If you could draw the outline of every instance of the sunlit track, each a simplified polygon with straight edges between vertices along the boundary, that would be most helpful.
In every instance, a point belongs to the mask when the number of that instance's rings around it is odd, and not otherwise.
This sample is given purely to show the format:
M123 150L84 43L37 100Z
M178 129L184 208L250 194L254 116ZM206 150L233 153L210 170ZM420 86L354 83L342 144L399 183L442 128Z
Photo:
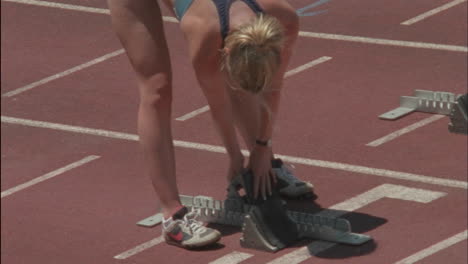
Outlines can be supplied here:
M48 77L27 85L8 92L1 95L4 97L12 97L30 90L55 80L65 77L69 75L87 68L115 57L124 53L124 49L122 49L112 52L100 57L74 67L59 73L52 75Z
M99 158L99 156L92 155L82 159L78 161L61 168L53 171L29 181L1 192L1 197L2 199L13 194L40 183L62 174L66 172L86 164L90 162Z
M346 171L370 175L425 183L456 188L468 189L468 182L455 180L450 180L434 177L409 173L388 170L348 164L330 161L317 160L278 154L274 154L279 158L291 163L326 168ZM64 131L75 133L92 135L125 140L138 141L138 135L99 129L88 128L48 122L11 117L5 116L1 116L1 123L14 124L33 127ZM174 145L177 147L220 153L226 153L225 147L178 140L174 140ZM243 150L244 155L248 155L248 151Z
M161 214L166 212L148 172L136 131L139 94L134 72L114 31L105 0L0 0L2 9L2 153L2 259L9 263L181 263L238 264L257 263L270 264L331 263L362 264L466 264L467 221L466 136L447 132L448 114L415 113L393 121L379 120L379 115L396 104L399 97L417 90L441 91L456 94L465 93L466 81L466 0L387 1L383 5L370 0L356 2L320 0L288 0L299 16L301 29L289 66L273 141L274 157L283 160L293 175L314 185L315 200L285 200L290 210L311 211L317 216L309 224L330 235L322 226L341 228L338 222L327 220L337 217L348 224L349 231L373 239L358 246L347 246L349 240L336 244L319 239L303 240L275 253L245 248L239 240L244 235L242 229L216 224L207 224L223 233L221 240L211 247L195 250L185 250L165 243ZM226 173L230 159L212 122L207 116L184 122L171 120L178 194L222 200L226 198ZM209 110L203 95L203 91L192 85L197 82L187 54L187 42L168 6L161 5L166 39L169 46L173 75L172 117L186 120ZM241 150L247 166L250 153L245 148ZM238 134L241 148L246 146Z
M453 1L445 4L441 6L428 11L411 19L405 21L400 24L405 25L407 25L406 26L415 24L416 23L435 15L450 8L465 2L467 2L467 0L455 0Z
M428 49L445 51L460 52L468 53L468 47L464 46L448 45L443 44L396 40L373 38L361 36L354 36L316 32L310 32L300 31L299 36L303 37L351 42L355 42L367 44L372 44L388 46L392 46L412 48ZM102 14L109 14L109 11L106 9L92 8L74 5L63 4L45 1L25 0L2 0L2 2L11 2L23 4L35 5L55 8L59 8L77 11L88 12ZM163 20L167 22L178 23L177 19L173 17L164 16Z

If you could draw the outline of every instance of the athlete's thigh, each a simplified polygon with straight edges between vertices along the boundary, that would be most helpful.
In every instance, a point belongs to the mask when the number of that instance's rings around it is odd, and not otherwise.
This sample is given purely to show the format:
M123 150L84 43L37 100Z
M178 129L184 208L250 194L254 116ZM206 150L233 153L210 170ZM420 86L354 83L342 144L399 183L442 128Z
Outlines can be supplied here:
M163 21L159 5L156 0L108 0L108 4L111 11L112 23L117 35L125 49L132 65L139 76L139 77L146 78L153 76L158 73L164 73L170 76L171 74L170 59L166 39L164 34Z

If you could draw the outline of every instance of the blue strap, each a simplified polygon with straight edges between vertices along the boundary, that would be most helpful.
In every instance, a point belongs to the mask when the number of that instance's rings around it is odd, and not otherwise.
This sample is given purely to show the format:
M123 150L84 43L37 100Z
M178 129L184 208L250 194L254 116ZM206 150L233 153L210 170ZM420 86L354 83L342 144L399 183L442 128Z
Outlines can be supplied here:
M213 0L218 12L220 23L220 29L222 38L224 44L224 39L225 39L229 32L229 8L232 2L231 0ZM264 13L263 9L261 8L255 0L241 0L245 3L257 14L262 13Z

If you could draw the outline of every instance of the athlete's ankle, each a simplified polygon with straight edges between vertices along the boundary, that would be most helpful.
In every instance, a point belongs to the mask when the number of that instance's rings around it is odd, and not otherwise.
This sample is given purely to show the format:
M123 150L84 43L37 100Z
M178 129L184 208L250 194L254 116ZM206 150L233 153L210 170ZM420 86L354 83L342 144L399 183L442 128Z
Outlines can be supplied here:
M162 213L163 211L163 218L166 219L172 218L174 215L178 213L181 209L186 207L180 204L179 204L174 206L166 208L163 208Z

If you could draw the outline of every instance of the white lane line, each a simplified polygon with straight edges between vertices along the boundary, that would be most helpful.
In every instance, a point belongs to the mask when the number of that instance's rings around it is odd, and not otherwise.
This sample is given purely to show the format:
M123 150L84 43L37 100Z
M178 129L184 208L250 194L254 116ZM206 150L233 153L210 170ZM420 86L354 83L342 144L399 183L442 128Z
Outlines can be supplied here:
M429 176L415 174L375 168L328 161L319 160L276 154L274 155L289 163L299 164L345 171L350 172L390 178L424 183L442 186L457 188L468 189L468 182L464 181L446 179ZM1 122L4 123L21 125L25 126L50 129L75 133L85 134L133 141L138 141L138 136L133 134L124 133L106 130L66 125L62 124L25 119L5 116L1 116ZM174 144L177 147L193 149L226 154L225 147L206 144L177 140L173 140ZM249 155L248 150L242 150L243 155Z
M334 34L314 32L299 31L299 36L323 39L345 41L358 42L368 44L374 44L392 46L415 48L432 49L437 50L461 52L468 52L468 47L464 46L449 45L432 43L405 41L382 39L366 37ZM92 8L88 11L88 7L73 5L68 5L44 1L24 0L1 0L4 1L35 5L47 6L50 7L63 8L78 11L91 12L95 9L99 10L94 13L101 13L110 14L107 9ZM178 23L178 20L174 17L164 16L163 20L167 22Z
M23 4L39 6L54 8L64 9L69 10L86 12L90 13L105 14L110 14L109 10L107 9L97 8L82 6L66 4L60 3L43 1L29 0L2 0L2 2L9 2Z
M359 209L383 198L390 198L423 203L427 203L440 198L446 195L447 193L431 191L403 186L390 184L383 184L366 192L346 200L320 212L318 214L329 217L335 217L337 218L352 211L355 211ZM266 264L282 264L280 263L296 264L300 263L336 245L336 243L321 241L317 241L300 248L273 260Z
M188 113L180 117L176 118L177 121L185 121L194 117L205 112L209 111L210 109L208 105L206 105L198 109Z
M234 251L214 261L208 263L211 264L236 264L241 262L253 256L254 255L246 253Z
M366 144L366 146L375 147L379 146L392 140L393 140L398 137L415 130L416 129L422 127L440 119L446 116L442 115L434 115L432 116L427 118L413 124L394 132L387 135L383 137Z
M3 198L8 196L12 194L47 180L64 173L78 167L97 159L101 157L92 155L78 161L61 168L53 171L17 186L1 192L1 198Z
M418 42L408 41L394 40L374 38L367 37L355 36L333 34L313 32L308 32L300 31L298 36L316 38L321 39L334 40L356 42L368 44L372 44L390 46L404 47L413 48L428 49L448 51L461 52L468 52L468 47L464 46L449 45L432 43Z
M310 62L300 66L294 69L290 70L285 73L284 78L287 78L306 70L319 64L323 63L332 59L332 57L324 56L321 57Z
M115 51L80 65L74 67L59 73L53 75L25 86L19 88L6 93L1 96L5 97L11 97L30 90L34 88L47 83L66 76L94 65L124 53L123 49Z
M284 78L286 78L292 76L308 69L322 63L332 59L332 57L324 56L317 59L286 72L284 76ZM207 105L188 113L180 117L176 118L177 121L185 121L205 112L209 111L210 109L208 105Z
M417 262L429 256L449 247L455 244L467 239L468 230L466 230L449 238L431 246L412 255L404 259L394 263L395 264L412 264Z
M427 18L434 15L439 13L452 7L467 1L468 0L454 0L454 1L447 3L441 6L434 9L428 11L415 17L405 21L400 24L402 25L411 25Z
M4 2L11 2L15 3L31 5L47 7L52 8L56 8L68 10L85 12L99 14L104 14L109 15L110 13L109 9L97 8L75 5L67 4L52 2L45 1L29 0L1 0ZM163 20L167 22L179 23L178 22L178 20L174 17L163 16Z
M126 259L143 251L147 249L157 245L164 241L164 240L163 236L161 236L141 244L133 248L126 251L115 256L113 257L116 259Z

